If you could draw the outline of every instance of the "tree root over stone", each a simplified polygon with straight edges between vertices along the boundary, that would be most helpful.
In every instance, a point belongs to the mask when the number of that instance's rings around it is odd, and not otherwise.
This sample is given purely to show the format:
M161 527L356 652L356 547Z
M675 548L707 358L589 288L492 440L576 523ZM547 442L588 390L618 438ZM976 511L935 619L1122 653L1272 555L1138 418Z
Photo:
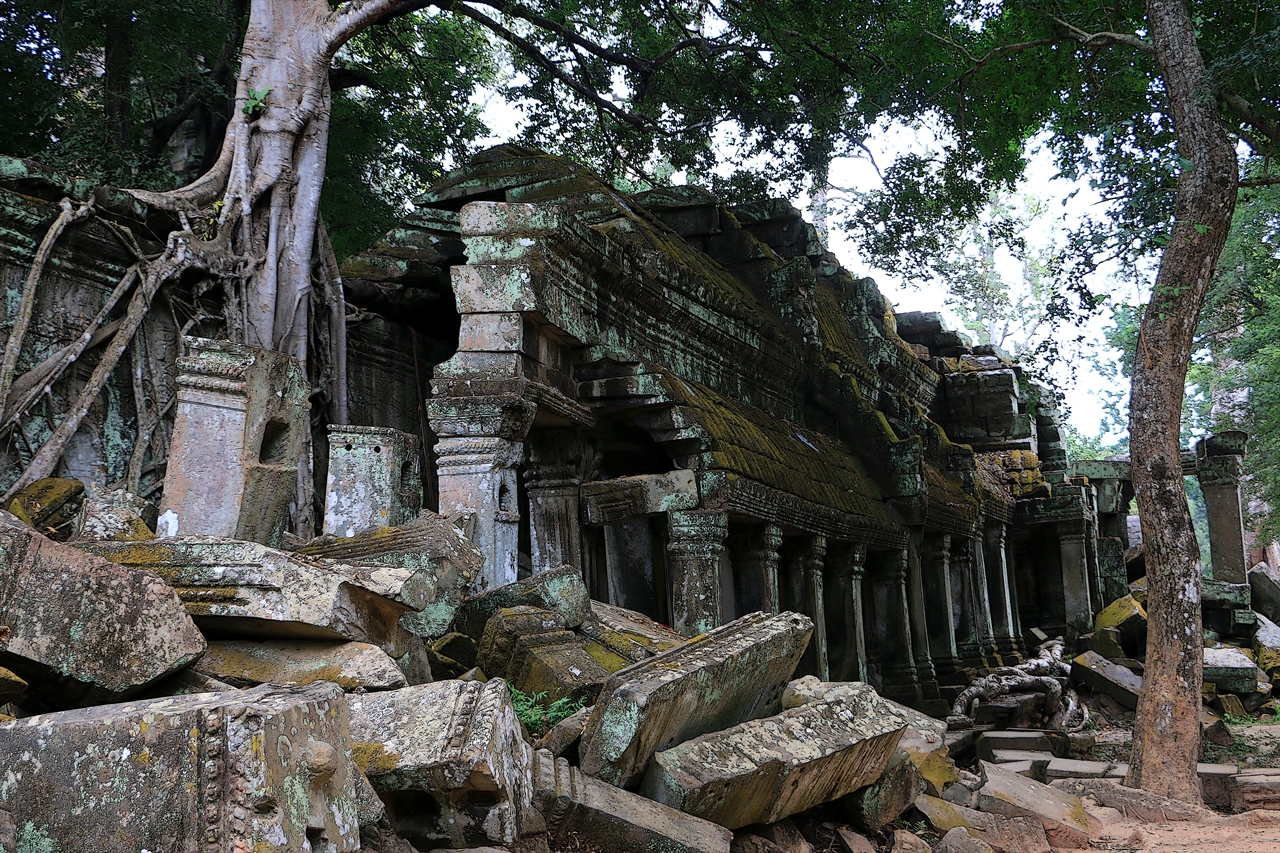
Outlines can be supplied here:
M989 701L1017 692L1037 692L1045 695L1044 711L1051 716L1047 727L1075 732L1084 728L1088 723L1089 711L1073 689L1065 686L1065 679L1070 673L1070 664L1064 659L1065 641L1060 637L1038 645L1036 656L1017 666L998 668L977 679L956 698L947 721L950 729L966 729L974 725L978 707L984 701Z

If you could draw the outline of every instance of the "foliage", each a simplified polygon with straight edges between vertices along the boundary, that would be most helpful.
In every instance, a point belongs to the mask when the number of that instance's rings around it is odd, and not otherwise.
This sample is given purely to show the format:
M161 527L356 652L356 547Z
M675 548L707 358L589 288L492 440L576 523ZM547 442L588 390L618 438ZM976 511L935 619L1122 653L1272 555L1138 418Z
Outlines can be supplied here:
M571 716L585 706L585 699L573 699L566 697L547 703L547 695L545 691L530 694L524 693L508 680L509 688L518 719L534 738L543 735L558 723Z

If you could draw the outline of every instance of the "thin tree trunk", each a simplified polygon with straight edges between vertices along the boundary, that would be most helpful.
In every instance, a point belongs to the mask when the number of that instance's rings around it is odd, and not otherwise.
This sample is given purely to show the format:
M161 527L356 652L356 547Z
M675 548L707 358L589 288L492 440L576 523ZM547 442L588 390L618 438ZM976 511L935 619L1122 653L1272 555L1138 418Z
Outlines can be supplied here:
M1238 163L1205 84L1205 70L1186 0L1146 0L1147 17L1174 124L1180 156L1191 163L1178 176L1174 231L1161 259L1153 295L1142 317L1130 405L1130 429L1134 482L1143 535L1149 583L1147 656L1143 688L1138 704L1128 784L1183 801L1199 802L1202 796L1196 768L1201 744L1200 715L1203 656L1200 593L1202 562L1188 509L1180 461L1180 419L1183 390L1197 322L1218 257L1226 240L1237 193Z

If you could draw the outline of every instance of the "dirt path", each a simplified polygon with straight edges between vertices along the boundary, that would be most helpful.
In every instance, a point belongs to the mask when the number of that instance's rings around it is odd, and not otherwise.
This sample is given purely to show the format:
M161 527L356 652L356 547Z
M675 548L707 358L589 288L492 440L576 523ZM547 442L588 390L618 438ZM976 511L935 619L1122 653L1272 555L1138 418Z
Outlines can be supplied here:
M1206 823L1177 822L1157 823L1144 823L1134 820L1124 819L1107 826L1102 834L1091 842L1089 849L1122 853L1145 851L1152 853L1280 853L1280 812L1255 811L1239 815L1223 816Z

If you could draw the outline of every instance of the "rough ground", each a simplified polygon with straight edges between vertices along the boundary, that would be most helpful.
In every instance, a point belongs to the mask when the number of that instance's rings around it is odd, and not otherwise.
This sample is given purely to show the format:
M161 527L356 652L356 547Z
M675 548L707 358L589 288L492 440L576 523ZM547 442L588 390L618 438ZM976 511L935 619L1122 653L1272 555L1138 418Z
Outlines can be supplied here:
M1277 853L1280 849L1280 812L1252 811L1240 815L1222 816L1205 823L1172 822L1160 824L1146 823L1124 818L1108 826L1100 837L1091 841L1090 850L1123 851L1151 851L1155 853Z

